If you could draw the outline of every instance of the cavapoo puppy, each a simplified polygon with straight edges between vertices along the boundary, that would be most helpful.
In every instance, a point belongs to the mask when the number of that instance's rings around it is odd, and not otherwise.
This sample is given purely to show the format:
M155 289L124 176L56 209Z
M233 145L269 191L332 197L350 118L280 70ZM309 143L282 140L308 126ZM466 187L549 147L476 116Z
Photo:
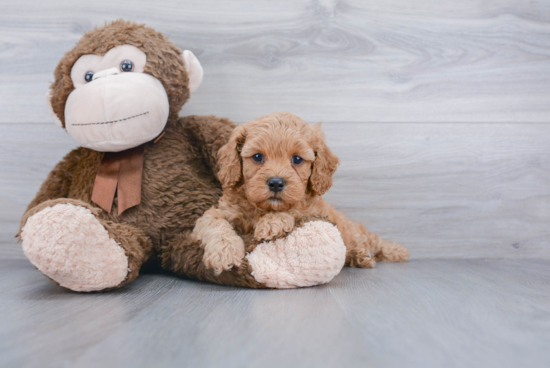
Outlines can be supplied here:
M217 207L211 208L198 220L192 235L203 243L204 251L203 261L208 268L213 268L217 274L240 265L245 255L245 247L240 235L252 234L257 242L279 238L293 231L297 225L312 219L326 220L335 224L341 233L347 250L345 265L353 267L372 268L377 261L403 262L408 260L409 254L406 248L401 245L380 239L377 235L366 230L361 224L353 222L326 202L320 197L332 186L332 177L340 161L325 144L320 124L312 125L289 113L274 113L237 127L232 134L229 142L219 150L219 179L223 186L223 194Z

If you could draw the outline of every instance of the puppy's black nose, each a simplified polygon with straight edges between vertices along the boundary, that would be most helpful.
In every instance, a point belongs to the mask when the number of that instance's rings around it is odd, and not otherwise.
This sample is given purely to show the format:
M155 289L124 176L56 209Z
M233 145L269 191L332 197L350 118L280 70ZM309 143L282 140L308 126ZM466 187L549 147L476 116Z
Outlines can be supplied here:
M278 177L274 177L269 179L268 179L267 183L269 188L271 191L276 193L281 191L284 189L285 183L284 179Z

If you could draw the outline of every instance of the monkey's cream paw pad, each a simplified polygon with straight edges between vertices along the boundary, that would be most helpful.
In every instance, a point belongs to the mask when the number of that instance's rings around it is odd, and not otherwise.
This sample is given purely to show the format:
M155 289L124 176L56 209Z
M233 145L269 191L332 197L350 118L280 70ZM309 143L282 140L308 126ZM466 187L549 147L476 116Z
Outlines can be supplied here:
M31 216L23 228L21 235L24 253L36 268L60 285L75 291L96 291L119 285L126 278L128 271L128 260L123 248L118 245L115 240L110 238L107 231L89 209L71 204L58 204L53 207L49 207Z
M253 270L252 274L257 281L273 288L290 288L310 286L327 283L335 277L344 266L346 251L341 235L336 226L323 221L312 221L297 229L285 238L270 242L265 242L259 245L247 257L249 263Z

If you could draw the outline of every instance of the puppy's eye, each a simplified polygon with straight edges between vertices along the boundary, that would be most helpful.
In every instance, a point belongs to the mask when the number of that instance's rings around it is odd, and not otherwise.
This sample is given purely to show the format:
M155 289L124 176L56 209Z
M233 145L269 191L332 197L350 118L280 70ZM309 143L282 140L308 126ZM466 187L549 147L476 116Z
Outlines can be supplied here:
M264 160L264 158L262 154L258 153L252 156L253 161L257 162L258 163L262 163Z
M300 165L304 160L299 156L293 156L292 159L292 163L296 165Z
M125 60L121 62L120 67L121 71L126 72L132 72L134 68L133 62L130 60Z
M87 83L88 82L92 81L94 74L92 71L88 71L85 75L85 79Z

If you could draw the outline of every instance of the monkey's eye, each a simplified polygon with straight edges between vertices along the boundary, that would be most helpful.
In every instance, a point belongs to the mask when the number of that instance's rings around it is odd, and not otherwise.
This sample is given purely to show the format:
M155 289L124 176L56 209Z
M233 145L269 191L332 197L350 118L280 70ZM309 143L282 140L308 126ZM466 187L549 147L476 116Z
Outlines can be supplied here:
M132 72L134 68L134 65L132 61L130 60L125 60L121 62L120 67L121 71L126 72Z
M296 165L300 165L304 160L299 156L293 156L292 159L292 163Z
M253 161L257 162L258 163L262 163L264 160L264 158L262 154L258 153L252 156Z
M94 74L92 71L88 71L85 75L85 79L87 83L88 82L92 81Z

